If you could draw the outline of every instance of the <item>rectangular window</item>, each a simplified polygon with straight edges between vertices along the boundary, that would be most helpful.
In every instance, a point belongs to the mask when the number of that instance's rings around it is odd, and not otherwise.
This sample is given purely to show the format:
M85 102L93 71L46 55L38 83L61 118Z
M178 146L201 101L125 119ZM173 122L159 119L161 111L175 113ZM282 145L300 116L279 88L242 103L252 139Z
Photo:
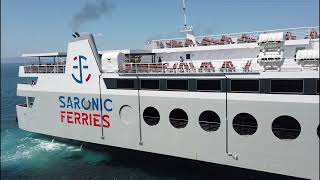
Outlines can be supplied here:
M159 89L159 80L141 80L141 89Z
M259 80L231 80L231 91L240 92L258 92L259 90Z
M221 80L197 80L197 90L200 91L221 91Z
M186 54L186 59L190 59L191 58L190 54Z
M35 97L28 97L28 102L27 106L30 107L32 107L35 99Z
M188 80L167 80L167 89L170 90L188 90Z
M303 91L303 80L271 80L271 92L274 93L302 93Z
M117 88L122 89L134 89L134 80L132 79L118 79L117 82Z
M317 94L319 94L320 86L319 80L317 80Z

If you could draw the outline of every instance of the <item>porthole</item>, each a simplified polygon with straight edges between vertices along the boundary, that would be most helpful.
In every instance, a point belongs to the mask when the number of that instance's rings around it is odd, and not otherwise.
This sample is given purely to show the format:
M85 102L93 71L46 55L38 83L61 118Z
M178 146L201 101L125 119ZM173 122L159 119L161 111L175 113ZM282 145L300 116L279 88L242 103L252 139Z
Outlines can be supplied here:
M251 114L245 113L241 113L237 115L236 115L233 120L233 129L240 135L253 135L257 130L258 125L256 120Z
M209 132L211 131L215 131L219 129L220 125L220 119L218 115L215 112L211 111L208 110L201 113L199 117L199 123L202 129Z
M177 108L178 109L175 109L170 112L169 119L172 126L179 129L182 128L186 127L186 126L188 122L188 117L185 111L181 109Z
M153 107L148 107L144 110L143 114L143 118L146 123L147 124L151 126L157 125L159 123L160 119L160 115L157 109Z
M273 121L272 125L272 129L273 133L277 138L282 139L295 139L299 136L301 131L301 127L298 121L294 118L290 116L279 116Z
M319 124L317 130L318 138L320 138L320 126Z

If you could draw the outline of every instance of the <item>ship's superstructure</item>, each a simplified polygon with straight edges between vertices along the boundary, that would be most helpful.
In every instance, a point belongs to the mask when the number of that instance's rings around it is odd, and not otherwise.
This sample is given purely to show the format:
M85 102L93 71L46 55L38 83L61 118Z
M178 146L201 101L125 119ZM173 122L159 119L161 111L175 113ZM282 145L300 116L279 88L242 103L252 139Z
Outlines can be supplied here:
M26 54L22 56L39 58L39 65L26 65L19 68L19 77L36 77L30 84L17 84L17 95L26 97L26 104L16 105L19 128L37 133L88 142L203 161L309 179L319 179L319 46L319 27L308 27L196 37L192 32L192 27L185 25L186 38L156 40L148 42L144 50L128 50L98 51L92 35L74 35L74 39L69 43L67 53L58 52L52 53ZM42 58L54 58L53 63L43 64Z

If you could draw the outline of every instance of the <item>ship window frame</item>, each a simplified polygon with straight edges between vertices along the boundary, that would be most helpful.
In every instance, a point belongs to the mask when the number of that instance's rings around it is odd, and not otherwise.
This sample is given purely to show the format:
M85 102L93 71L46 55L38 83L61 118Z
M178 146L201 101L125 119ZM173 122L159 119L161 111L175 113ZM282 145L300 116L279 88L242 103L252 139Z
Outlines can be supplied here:
M169 91L189 91L189 79L167 79L166 82L166 90ZM168 88L168 81L186 81L187 83L186 89L174 89Z
M159 112L157 108L150 106L149 106L145 108L143 112L143 119L146 124L150 126L155 126L159 124L160 120L161 117ZM144 115L146 114L150 114L149 113L153 114L153 115L153 116L148 116ZM155 115L159 115L157 116L155 116L154 115ZM149 119L154 119L152 120Z
M221 126L221 119L219 115L214 111L210 110L206 110L200 113L198 120L199 125L201 128L201 129L207 132L214 132L219 130ZM206 121L202 121L202 119L209 119ZM213 126L214 127L209 127L211 126ZM212 115L214 116L209 116ZM211 125L214 124L216 125ZM207 125L208 127L206 127Z
M187 113L184 109L180 108L174 108L174 109L170 111L169 116L169 121L173 128L174 127L176 129L182 129L186 128L189 123L189 117ZM178 119L174 117L179 116L183 114L183 115L187 116L186 117L186 119ZM187 122L179 125L175 124L177 123L181 123L181 121L184 122L182 121ZM172 122L175 121L175 123ZM177 112L178 114L178 115L177 116ZM181 114L180 114L179 113L183 113Z
M230 79L230 92L237 93L259 93L260 91L261 86L261 82L260 79L241 79L243 78L239 79L241 78L237 79L236 78L234 79ZM258 81L258 89L255 91L236 91L232 90L232 81Z
M223 87L222 81L224 80L220 79L196 79L196 91L203 92L222 92L222 85ZM220 90L199 90L198 87L198 81L220 81Z
M125 89L134 90L135 88L135 79L117 79L117 89ZM132 81L133 84L132 85L134 86L130 87L119 87L119 81Z
M32 107L34 103L35 99L35 97L29 96L27 96L27 104L26 102L27 106L28 107Z
M191 54L189 53L187 53L185 57L186 57L186 60L190 60L191 58Z
M319 124L316 131L317 134L319 139L320 139L320 124Z
M282 115L277 117L272 121L271 125L271 129L274 136L280 140L296 140L301 134L302 128L300 122L295 118L289 115ZM299 129L299 133L294 135L291 135L290 139L289 137L288 139L288 134L278 134L280 133L275 130L278 129L284 132L280 132L282 133L286 132L287 133L286 131L291 130L291 131L294 129L286 129L286 127L285 126L288 126L288 122L291 121L290 124L291 125L298 125ZM282 123L285 121L286 121L286 123ZM285 124L287 124L284 126L281 126ZM295 128L294 130L297 131ZM278 126L280 127L275 127ZM285 138L286 136L287 138ZM295 123L297 124L294 124Z
M316 94L319 94L320 92L320 79L317 79L316 82Z
M273 94L304 94L304 90L305 86L304 83L304 79L298 78L292 79L278 78L280 79L276 78L278 79L270 79L270 93ZM300 92L286 92L272 91L272 82L275 81L285 81L283 80L288 81L302 81L302 91Z
M232 120L232 125L234 132L236 132L238 135L246 137L251 136L256 134L259 128L259 125L257 120L253 115L248 112L242 112L235 115ZM256 129L253 129L254 128Z
M140 83L139 83L141 91L142 90L160 90L160 79L140 79ZM156 88L143 88L142 85L142 81L158 81L158 87Z

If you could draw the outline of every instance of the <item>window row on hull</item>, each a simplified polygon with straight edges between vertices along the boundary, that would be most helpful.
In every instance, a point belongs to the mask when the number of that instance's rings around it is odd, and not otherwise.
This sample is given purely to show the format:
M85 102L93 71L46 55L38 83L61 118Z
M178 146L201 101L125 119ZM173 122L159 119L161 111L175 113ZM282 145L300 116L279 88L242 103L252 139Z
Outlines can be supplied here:
M188 91L211 92L229 92L242 93L283 94L297 94L312 95L319 94L320 85L319 83L319 79L314 78L296 79L230 79L226 79L222 77L221 79L197 79L193 78L187 79L142 79L133 78L129 79L121 78L104 78L104 81L107 88L108 89L145 90L175 91Z
M301 132L301 126L297 119L291 116L286 115L282 115L274 119L271 125L271 129L273 133L278 139L285 140L292 140L298 138ZM248 113L239 113L233 118L232 122L233 130L238 134L242 136L249 136L255 134L258 129L258 123L254 116ZM198 120L199 121L199 125L204 131L211 132L217 131L220 127L221 121L219 115L213 111L207 110L201 113ZM169 119L170 123L174 128L181 129L185 128L187 126L189 119L187 113L183 109L177 108L171 111L169 115ZM143 118L145 123L150 126L156 126L160 121L160 114L156 108L150 106L145 108L143 112ZM319 138L319 125L316 131Z

